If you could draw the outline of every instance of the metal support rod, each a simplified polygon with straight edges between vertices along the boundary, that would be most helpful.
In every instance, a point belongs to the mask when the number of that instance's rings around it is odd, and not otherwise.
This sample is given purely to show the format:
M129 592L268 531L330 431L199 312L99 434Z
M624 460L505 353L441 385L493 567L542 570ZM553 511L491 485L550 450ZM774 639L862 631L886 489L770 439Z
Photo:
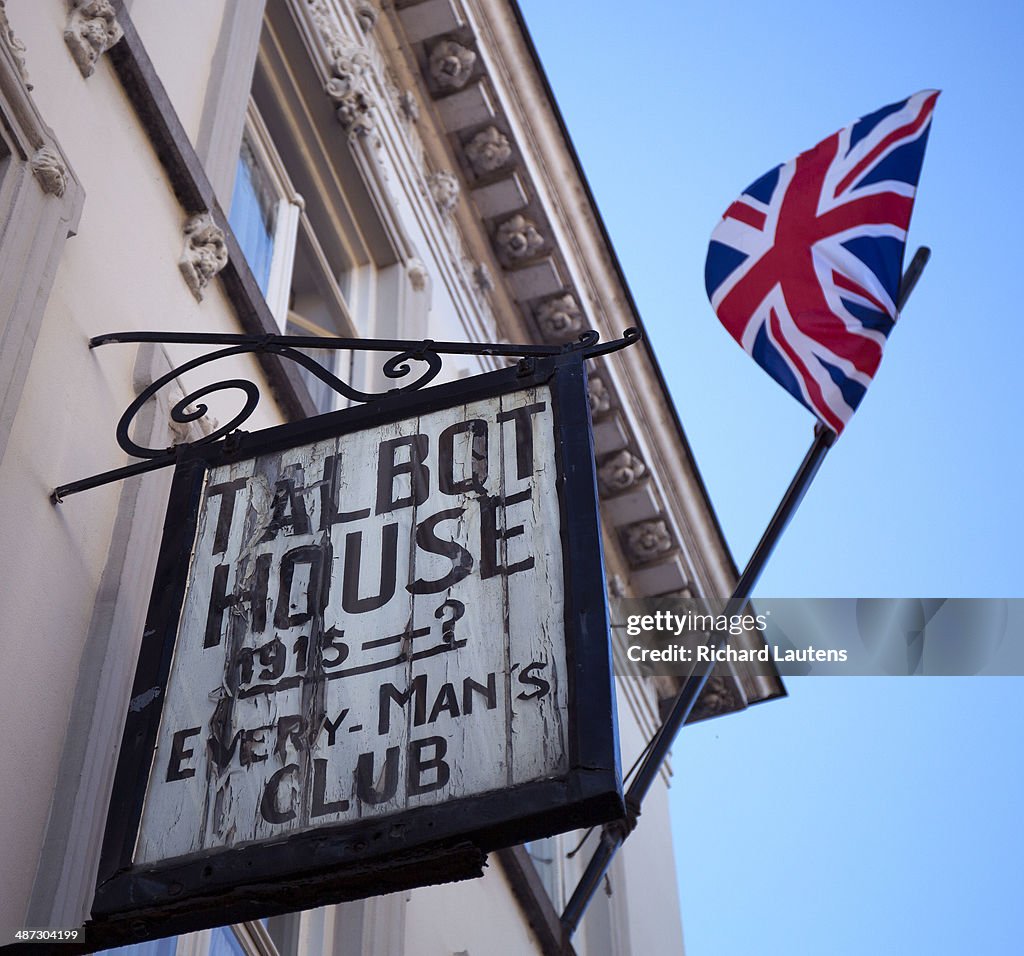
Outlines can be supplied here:
M163 456L135 463L92 476L73 483L56 487L51 493L50 497L52 504L61 504L65 496L100 486L114 481L121 480L150 472L174 464L177 460L177 454L172 448Z
M131 424L143 405L170 382L203 366L249 353L273 355L297 364L343 398L356 403L369 404L421 389L435 380L442 369L442 355L462 355L519 357L520 374L531 374L536 359L560 360L564 355L586 360L613 353L643 339L639 328L627 328L620 338L601 343L597 330L586 330L574 341L558 345L362 339L332 337L180 332L127 331L102 334L89 339L90 349L113 343L150 343L222 346L215 351L194 358L161 376L144 388L121 416L116 428L117 444L130 455L147 460L57 486L51 493L51 502L58 505L66 496L174 464L179 448L211 443L232 436L251 415L259 402L260 387L248 379L231 379L212 383L186 394L170 410L171 421L189 425L207 415L209 408L199 400L217 392L231 391L246 398L240 411L224 425L211 425L204 437L192 442L161 449L143 448L130 437ZM395 388L375 393L362 391L333 374L331 370L302 350L326 349L384 353L394 353L382 366L383 376L396 382ZM416 363L425 367L416 378L411 374Z
M625 796L627 817L604 826L599 843L561 917L562 925L569 937L573 935L615 854L635 826L643 801L679 731L688 718L714 667L713 662L703 663L687 678L674 701L670 712L649 745L635 777ZM738 613L746 603L778 541L836 439L836 433L818 423L812 444L742 574L726 606L725 614ZM896 301L897 315L903 308L930 257L930 248L920 246L902 277Z
M896 304L897 312L901 311L917 283L924 269L930 258L931 252L930 247L922 246L917 249L909 265L903 274L898 292Z
M132 331L107 333L89 338L89 349L113 343L143 343L242 346L251 351L267 350L276 352L283 348L401 353L411 355L422 353L506 357L531 356L537 357L554 356L570 351L582 351L589 357L606 354L641 340L642 332L637 327L624 330L622 339L601 343L597 331L588 330L572 341L557 345L522 343L494 343L422 340L403 340L262 334Z

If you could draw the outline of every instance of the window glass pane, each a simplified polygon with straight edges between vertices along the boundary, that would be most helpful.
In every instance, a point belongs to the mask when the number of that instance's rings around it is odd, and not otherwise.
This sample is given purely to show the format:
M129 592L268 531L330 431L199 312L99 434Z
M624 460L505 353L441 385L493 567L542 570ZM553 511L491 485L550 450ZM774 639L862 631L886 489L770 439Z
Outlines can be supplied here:
M246 952L237 938L232 928L228 926L222 926L213 930L211 934L209 956L246 956Z
M556 908L560 908L563 904L561 882L561 862L558 837L551 837L528 843L524 845L542 882L549 897Z
M235 181L229 221L252 271L262 291L266 293L270 274L273 251L274 225L277 198L247 141L243 140Z
M165 938L165 939L130 945L113 949L99 951L95 956L105 956L109 954L119 956L174 956L177 948L177 937Z

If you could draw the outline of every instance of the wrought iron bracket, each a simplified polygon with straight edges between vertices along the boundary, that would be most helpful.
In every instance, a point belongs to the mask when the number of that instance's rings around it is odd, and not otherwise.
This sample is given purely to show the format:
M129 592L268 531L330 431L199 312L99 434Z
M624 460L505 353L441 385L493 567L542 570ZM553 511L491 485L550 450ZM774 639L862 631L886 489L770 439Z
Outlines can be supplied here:
M520 358L516 372L523 377L533 373L538 358L573 354L584 360L615 352L640 340L643 334L636 328L628 328L619 339L601 342L597 331L586 331L577 340L563 345L552 345L419 341L306 336L154 332L118 332L97 336L89 340L90 349L109 344L145 343L214 346L218 348L174 368L148 385L125 410L116 426L116 439L122 450L141 461L56 487L50 497L56 505L69 495L175 464L186 449L220 440L238 440L241 425L253 415L260 397L259 385L246 379L229 379L208 384L188 393L170 409L171 421L185 425L205 417L209 407L200 400L218 391L237 390L245 396L241 410L229 421L199 439L161 449L145 448L130 438L131 423L147 401L180 376L209 363L246 353L271 354L296 363L349 401L365 404L421 389L434 380L443 369L442 355L458 355ZM330 372L301 349L391 353L381 366L384 376L398 381L412 375L415 362L425 366L419 375L387 391L375 393L361 391Z

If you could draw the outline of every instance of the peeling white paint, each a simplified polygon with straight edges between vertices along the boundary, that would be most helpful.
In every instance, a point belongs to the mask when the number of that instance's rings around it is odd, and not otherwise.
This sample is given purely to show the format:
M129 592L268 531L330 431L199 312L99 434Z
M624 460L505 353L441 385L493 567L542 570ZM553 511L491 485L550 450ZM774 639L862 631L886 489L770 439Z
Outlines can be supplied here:
M214 469L208 480L136 856L146 863L429 805L561 774L567 766L563 559L550 391L541 387ZM425 491L414 495L414 473Z

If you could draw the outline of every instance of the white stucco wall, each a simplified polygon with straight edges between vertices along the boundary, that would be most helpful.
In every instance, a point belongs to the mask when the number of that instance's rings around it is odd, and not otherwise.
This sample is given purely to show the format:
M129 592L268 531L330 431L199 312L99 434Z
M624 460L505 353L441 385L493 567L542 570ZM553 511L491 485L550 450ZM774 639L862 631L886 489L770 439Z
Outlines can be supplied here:
M100 753L112 764L118 735L96 741L89 726L68 724L76 700L95 695L115 662L120 697L96 705L122 714L139 633L96 634L98 591L131 546L128 561L138 572L121 596L100 595L99 600L128 601L135 608L118 620L132 622L146 602L147 568L155 558L168 473L131 479L144 493L127 495L121 483L93 489L54 506L48 498L52 487L127 463L114 440L114 424L132 398L138 348L130 344L87 349L89 336L116 330L243 331L217 279L197 303L178 270L185 213L107 58L84 80L62 41L66 10L62 3L9 0L10 25L25 45L34 98L82 182L86 196L77 236L68 242L57 272L6 454L0 464L0 579L4 593L0 641L8 664L0 670L0 800L0 847L0 931L24 926L36 871L38 894L57 886L64 895L52 909L72 921L88 898L89 873L60 873L64 861L52 835L67 831L78 837L76 855L98 842L100 833L75 834L78 787L99 788L84 767L81 778L61 779L60 768L76 765L68 753ZM413 131L390 104L381 121L381 144L371 156L404 234L406 261L399 263L406 305L416 299L407 268L417 259L429 280L431 310L386 318L380 332L460 340L505 334L466 279L466 263L485 256L486 234L463 234L472 212L464 197L446 214L422 184ZM514 954L539 951L500 868L493 862L482 880L413 890L405 907L405 953L427 956ZM610 876L615 899L605 915L617 934L607 951L649 956L682 952L665 780L658 779L639 823ZM189 137L195 142L203 117L204 93L226 3L216 0L146 3L136 0L130 11ZM648 689L618 696L623 759L627 767L654 729L653 703ZM218 369L220 377L263 378L254 361L240 358ZM272 400L264 398L247 430L281 421ZM585 924L578 939L580 956L603 956L603 949ZM427 113L421 130L435 153L448 147ZM468 359L451 364L449 378L495 364ZM166 347L172 364L196 354L187 347ZM521 316L505 315L507 328L521 328ZM410 84L410 63L394 54ZM586 858L583 854L567 867L575 875ZM110 666L93 660L93 653L109 654ZM544 164L534 156L529 165L538 172ZM49 819L51 846L43 853ZM224 405L214 415L231 417Z
M7 546L0 551L0 578L3 582L2 646L16 665L0 670L0 717L6 729L0 748L0 799L7 810L0 818L0 844L6 851L0 874L0 927L22 926L54 789L78 786L76 780L58 780L57 773L98 586L105 565L121 489L118 483L91 490L54 507L48 498L52 487L126 464L126 458L114 441L115 422L131 400L136 345L112 345L90 351L88 337L113 330L240 330L216 281L198 304L178 271L184 216L153 150L105 59L88 80L82 77L64 45L61 4L10 4L11 26L24 43L34 98L84 185L86 196L77 236L68 241L55 279L8 447L0 468L0 522ZM280 421L270 402L262 404L252 425ZM235 371L260 374L246 360ZM181 358L185 351L171 348L172 360Z

